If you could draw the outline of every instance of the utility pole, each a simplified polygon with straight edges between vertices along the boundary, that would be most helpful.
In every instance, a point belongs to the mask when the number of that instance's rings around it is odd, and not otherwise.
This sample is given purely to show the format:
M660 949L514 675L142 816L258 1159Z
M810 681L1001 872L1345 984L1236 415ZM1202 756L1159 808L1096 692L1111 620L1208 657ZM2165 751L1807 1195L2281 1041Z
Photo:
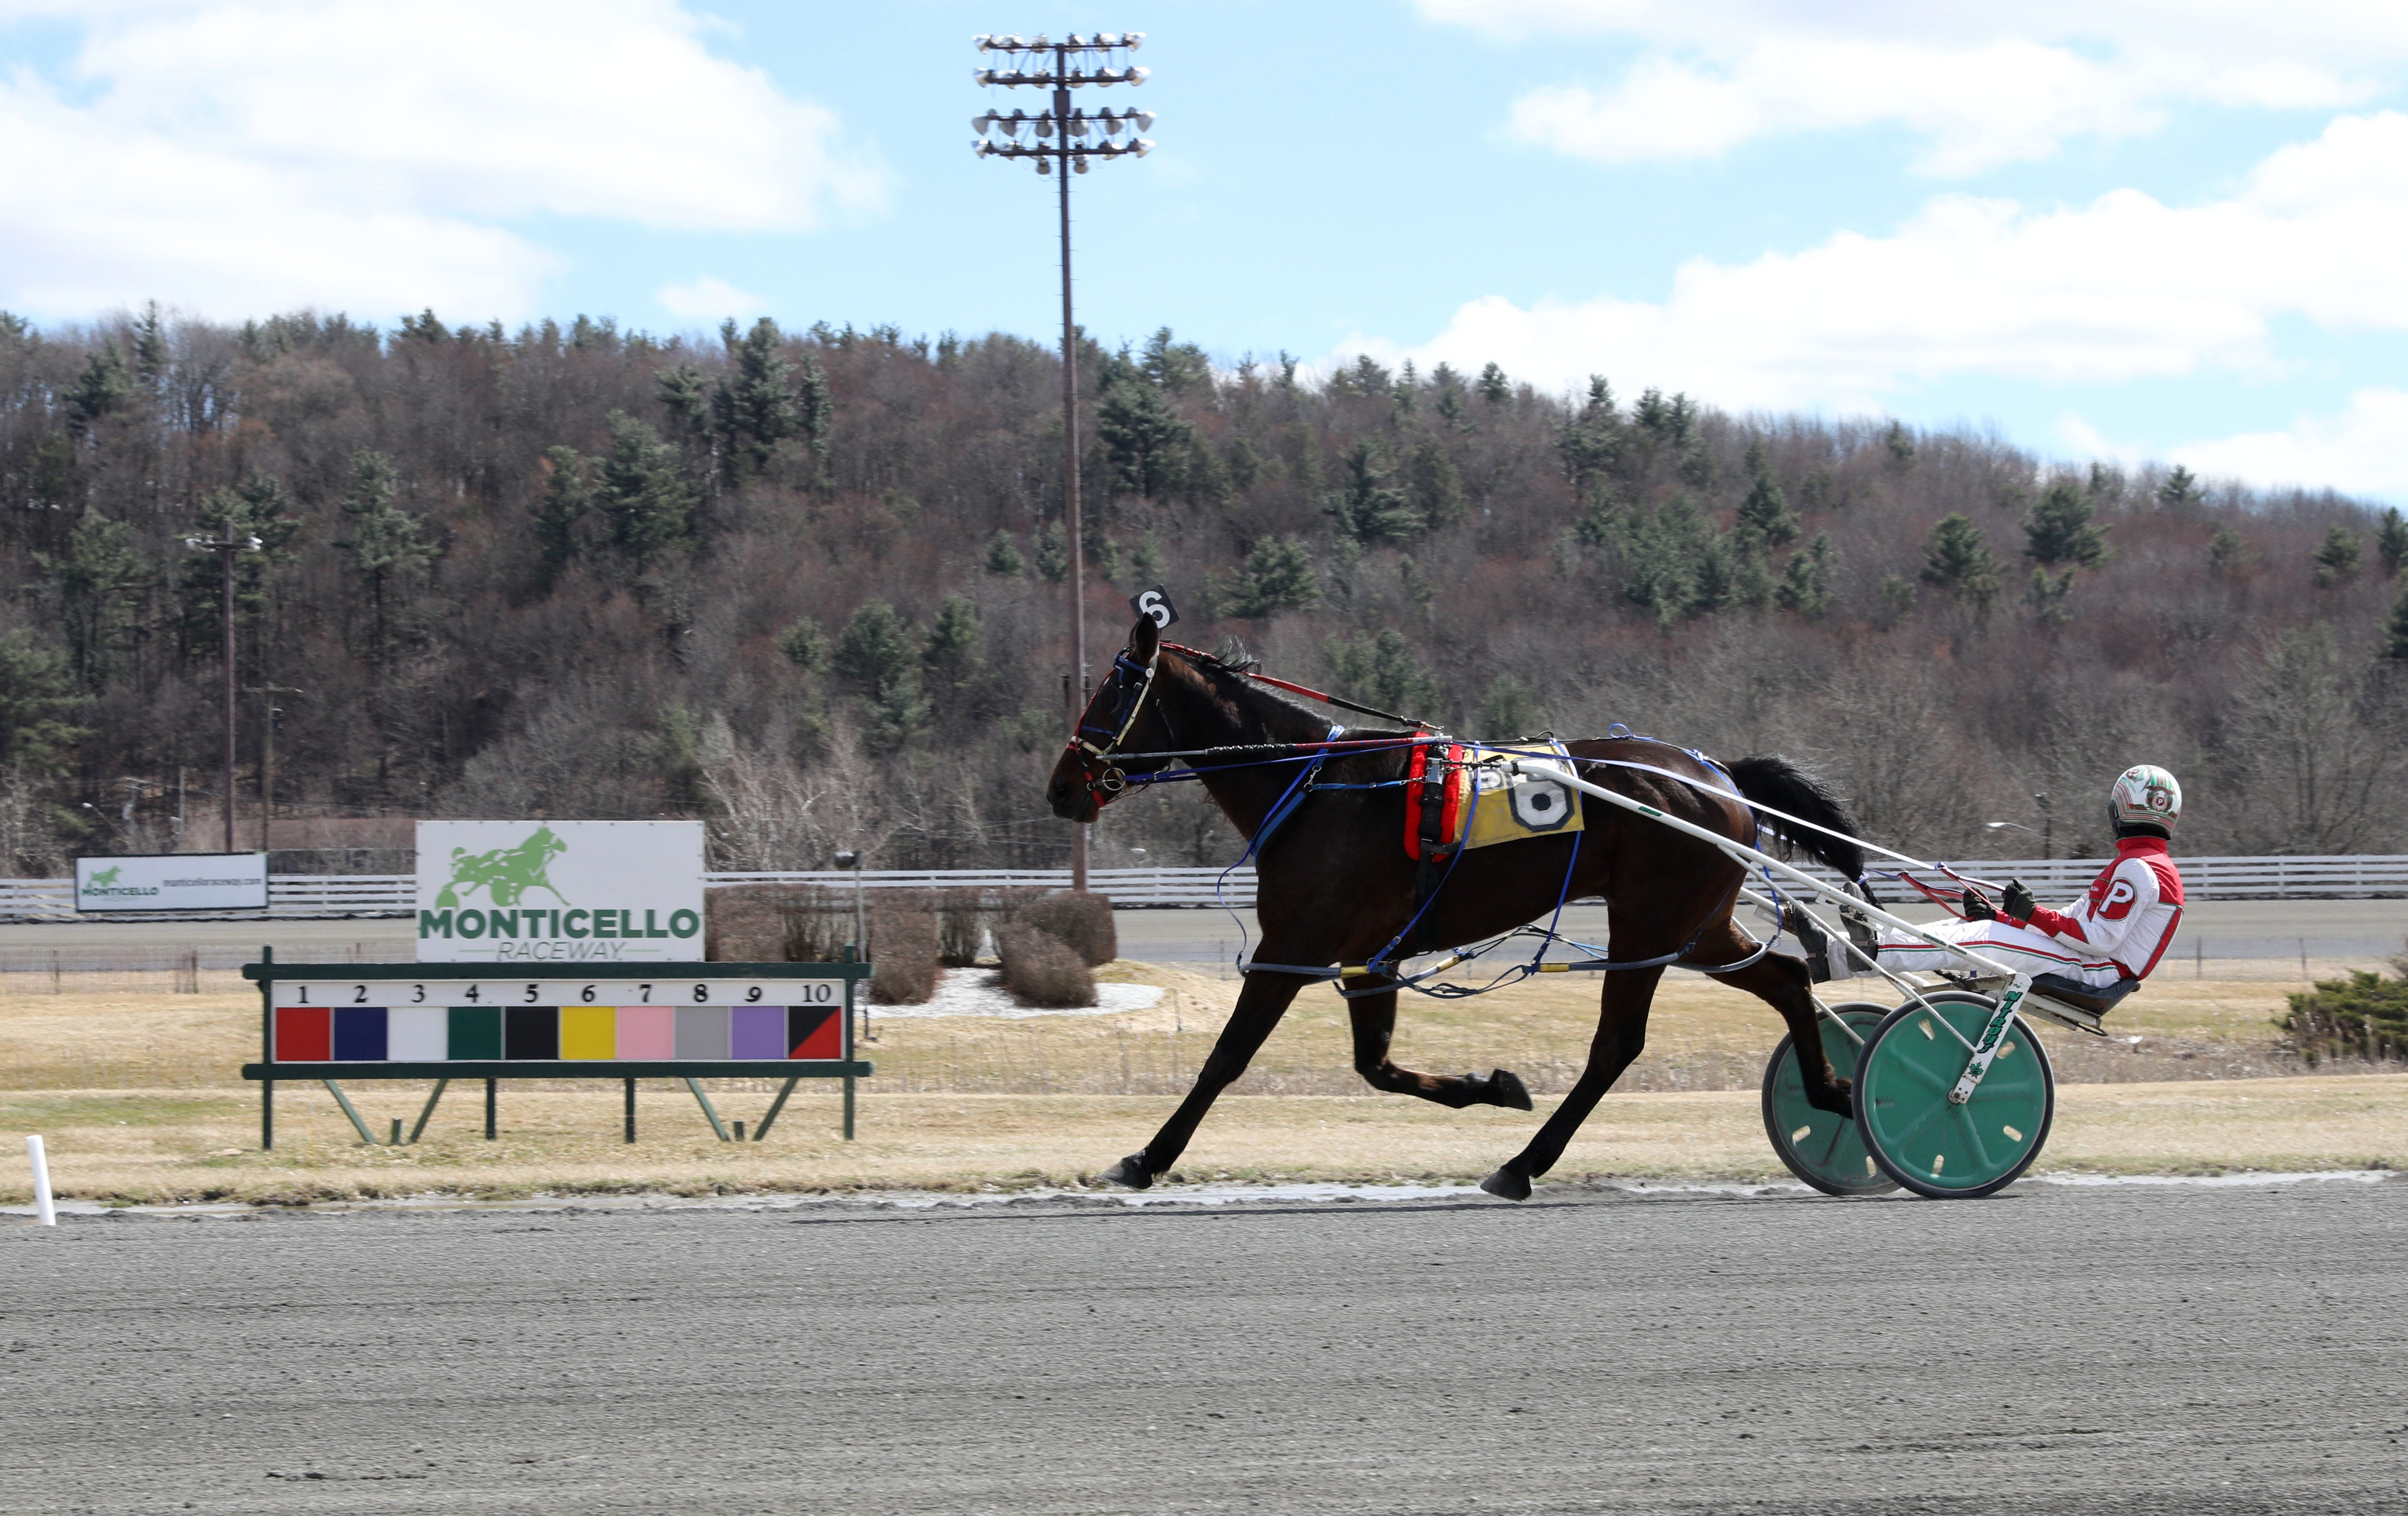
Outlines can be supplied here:
M1033 160L1037 173L1057 177L1065 426L1064 524L1067 538L1070 674L1064 682L1074 724L1087 701L1087 658L1083 611L1083 548L1079 480L1078 391L1070 226L1070 175L1089 172L1089 159L1146 155L1154 144L1137 135L1152 127L1154 114L1133 108L1083 112L1074 108L1070 91L1076 87L1142 84L1151 71L1128 64L1125 57L1143 44L1144 33L1071 35L1058 44L1042 36L981 35L973 39L980 52L1000 56L1000 66L980 66L973 75L981 85L1051 89L1051 108L1033 117L1017 108L1008 118L991 109L971 122L981 137L972 146L979 156ZM1072 889L1082 893L1088 889L1089 833L1083 825L1073 832ZM1019 140L1024 129L1032 135L1029 142ZM1127 133L1126 143L1111 140Z
M261 785L260 850L264 856L272 851L270 828L273 806L274 744L276 719L279 713L274 698L277 694L307 694L303 690L268 683L258 687L245 687L245 692L263 695L264 717Z
M222 788L223 808L223 852L235 852L235 778L236 763L236 692L234 602L234 560L237 551L259 551L265 544L255 534L235 537L233 522L229 517L222 536L194 535L185 539L188 549L218 552L222 566L222 634L224 730Z

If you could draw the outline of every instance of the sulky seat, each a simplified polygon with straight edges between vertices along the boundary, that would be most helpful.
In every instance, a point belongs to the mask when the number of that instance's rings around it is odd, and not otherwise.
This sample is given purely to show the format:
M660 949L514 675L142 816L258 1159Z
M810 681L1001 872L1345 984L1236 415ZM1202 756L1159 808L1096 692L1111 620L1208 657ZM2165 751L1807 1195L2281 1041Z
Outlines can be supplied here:
M2035 976L2031 982L2032 992L2096 1015L2103 1015L2140 987L2142 980L2127 977L2104 987L2090 987L2068 977L2053 974Z

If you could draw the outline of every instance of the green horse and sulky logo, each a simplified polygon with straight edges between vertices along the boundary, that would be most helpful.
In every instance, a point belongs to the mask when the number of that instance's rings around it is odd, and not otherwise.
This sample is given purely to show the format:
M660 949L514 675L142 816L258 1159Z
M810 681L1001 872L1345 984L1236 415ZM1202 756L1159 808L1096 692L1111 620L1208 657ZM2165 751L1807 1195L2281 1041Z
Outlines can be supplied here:
M478 852L453 848L449 879L437 893L434 908L418 912L421 939L482 941L495 959L564 960L644 956L666 950L670 941L688 941L701 935L702 916L693 908L640 909L631 907L574 908L548 876L552 862L568 851L568 844L543 824L516 846ZM551 906L528 905L528 897L538 893L551 898ZM665 939L656 947L636 947L648 939ZM482 892L483 906L464 904Z
M80 888L79 894L86 898L155 897L161 893L157 887L140 887L120 883L123 864L92 871Z
M570 904L552 884L547 875L551 860L566 851L566 845L547 826L541 826L519 846L473 854L463 848L453 848L452 876L437 896L437 908L460 907L462 891L485 890L488 903L505 908L517 907L527 891L541 889L564 905Z

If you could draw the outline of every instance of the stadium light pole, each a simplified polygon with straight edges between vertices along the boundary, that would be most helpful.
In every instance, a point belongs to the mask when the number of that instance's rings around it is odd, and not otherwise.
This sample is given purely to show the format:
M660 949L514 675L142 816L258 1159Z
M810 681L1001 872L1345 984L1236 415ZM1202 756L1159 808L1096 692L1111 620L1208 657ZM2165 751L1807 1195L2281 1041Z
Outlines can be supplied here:
M1065 691L1074 723L1086 696L1082 525L1080 501L1077 380L1070 227L1070 177L1088 172L1090 160L1146 155L1154 145L1138 134L1152 127L1153 114L1133 108L1087 111L1073 107L1072 89L1142 84L1151 72L1126 61L1144 41L1144 33L1071 34L1058 43L1043 36L980 34L973 43L989 60L973 71L976 81L987 87L1050 89L1050 107L1033 116L1016 107L1008 117L991 108L971 121L979 136L971 150L981 157L1032 161L1037 173L1057 179L1062 317L1062 356L1065 414L1065 530L1068 558L1068 628L1071 665ZM1088 889L1089 834L1083 825L1073 831L1072 889L1082 893Z
M236 763L236 693L234 603L234 560L238 551L260 551L265 544L255 534L236 537L230 519L222 536L195 534L185 538L188 549L218 552L222 563L222 627L224 733L222 785L223 852L235 852L236 822L235 778Z

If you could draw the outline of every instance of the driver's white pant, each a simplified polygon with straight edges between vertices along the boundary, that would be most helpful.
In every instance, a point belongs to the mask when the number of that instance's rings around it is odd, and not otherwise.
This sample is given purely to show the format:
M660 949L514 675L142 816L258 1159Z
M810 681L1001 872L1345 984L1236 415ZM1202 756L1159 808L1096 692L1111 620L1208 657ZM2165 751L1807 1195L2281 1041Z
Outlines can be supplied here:
M2078 945L2069 944L2031 927L2016 927L1998 919L1943 922L1926 928L1929 933L2028 975L2058 974L2093 988L2111 985L2124 977L2123 970L2106 958L2082 952ZM1969 966L1959 955L1908 938L1889 939L1896 934L1885 931L1877 958L1883 966L1900 971L1963 971Z

